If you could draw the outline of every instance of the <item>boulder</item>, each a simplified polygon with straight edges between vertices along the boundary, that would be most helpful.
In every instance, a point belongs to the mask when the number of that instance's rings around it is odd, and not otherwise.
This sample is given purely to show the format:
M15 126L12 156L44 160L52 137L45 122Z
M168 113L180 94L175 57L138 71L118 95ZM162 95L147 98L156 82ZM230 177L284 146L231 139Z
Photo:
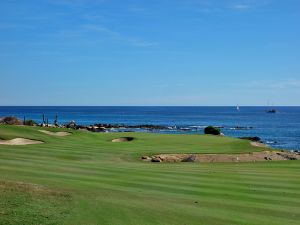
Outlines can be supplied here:
M240 139L248 140L256 142L261 142L261 138L257 137L258 136L254 136L252 137L240 137Z
M77 127L76 123L74 122L76 121L70 121L67 125L66 123L66 128L76 129Z

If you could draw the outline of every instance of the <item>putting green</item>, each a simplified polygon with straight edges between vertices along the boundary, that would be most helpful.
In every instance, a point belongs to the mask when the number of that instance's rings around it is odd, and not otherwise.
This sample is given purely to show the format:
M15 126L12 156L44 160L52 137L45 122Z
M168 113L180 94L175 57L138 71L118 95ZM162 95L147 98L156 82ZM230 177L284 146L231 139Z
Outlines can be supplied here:
M299 224L300 218L300 161L292 161L245 163L150 163L139 160L142 155L152 155L164 153L239 153L265 150L250 145L249 141L230 138L200 135L165 135L138 133L94 133L68 130L73 135L65 136L52 136L38 131L41 127L0 126L0 138L7 140L15 138L24 138L43 141L44 144L17 146L0 145L0 225L40 224L97 225L149 225L235 225L292 225ZM112 140L123 137L132 137L132 141L122 142L112 142ZM54 132L65 130L59 129L47 129Z

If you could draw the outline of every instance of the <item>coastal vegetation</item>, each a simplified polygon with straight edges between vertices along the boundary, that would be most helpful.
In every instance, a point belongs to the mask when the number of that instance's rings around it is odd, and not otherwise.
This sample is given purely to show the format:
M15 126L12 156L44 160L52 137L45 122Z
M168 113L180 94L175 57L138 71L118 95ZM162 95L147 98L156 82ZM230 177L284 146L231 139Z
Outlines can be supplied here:
M22 125L23 123L21 120L13 116L5 116L7 117L0 118L0 124L13 125Z
M33 120L29 119L31 120L26 120L24 121L24 125L29 126L36 126L39 124Z
M19 224L34 225L39 224L94 225L124 225L128 224L135 225L166 224L178 225L187 224L223 225L227 224L238 225L290 225L298 224L300 217L300 172L300 161L296 160L232 163L153 163L140 160L145 155L172 154L176 153L187 154L232 154L258 152L269 150L251 145L251 141L211 135L171 135L140 133L97 133L68 129L0 125L0 139L7 140L21 138L40 141L40 144L15 146L9 145L0 145L0 225L15 225ZM70 135L50 135L58 132L65 132ZM124 141L111 142L116 139Z
M216 127L212 126L209 126L205 128L204 131L205 134L220 135L221 133L220 129Z

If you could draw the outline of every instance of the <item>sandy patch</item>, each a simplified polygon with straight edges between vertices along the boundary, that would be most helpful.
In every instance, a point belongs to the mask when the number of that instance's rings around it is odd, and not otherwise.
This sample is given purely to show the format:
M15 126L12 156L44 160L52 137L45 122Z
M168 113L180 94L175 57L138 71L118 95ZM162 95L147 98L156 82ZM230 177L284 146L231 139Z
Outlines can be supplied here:
M260 152L257 152L237 154L163 154L151 156L143 156L142 159L143 161L160 162L203 162L207 163L218 162L246 162L267 161L271 161L294 160L300 160L300 153L295 152L283 151L264 151Z
M131 137L120 137L122 138L117 138L112 140L112 142L129 142L133 140L135 138Z
M6 140L0 140L0 144L3 145L24 145L37 144L41 144L45 142L28 139L22 138L14 138L16 139Z
M45 130L39 130L40 132L53 136L57 136L61 137L71 135L71 133L67 132L53 132Z
M258 142L252 141L251 140L250 144L255 147L267 148L268 146L266 144Z

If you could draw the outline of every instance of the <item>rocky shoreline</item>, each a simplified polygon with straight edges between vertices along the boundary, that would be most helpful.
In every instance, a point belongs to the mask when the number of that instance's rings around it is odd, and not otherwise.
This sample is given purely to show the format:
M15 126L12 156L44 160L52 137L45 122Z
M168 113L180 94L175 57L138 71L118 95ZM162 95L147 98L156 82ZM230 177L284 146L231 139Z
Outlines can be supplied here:
M0 124L15 125L27 125L31 126L52 127L67 128L71 129L80 130L87 130L93 132L111 132L115 131L124 132L128 131L132 132L140 130L151 131L172 131L189 132L193 132L201 130L208 126L190 125L177 125L169 126L165 125L143 124L131 125L121 124L101 123L97 123L89 125L82 125L78 124L74 121L70 121L69 123L63 124L58 124L57 117L53 123L49 123L47 118L45 118L43 114L43 123L38 123L32 120L26 120L25 118L22 120L13 116L9 116L0 118ZM242 130L246 130L253 129L253 127L247 127L238 126L234 127L226 127L226 129ZM224 126L212 126L215 128L220 129L224 129Z
M43 123L38 123L32 120L26 120L25 118L22 120L13 116L9 116L0 118L0 124L13 125L25 125L34 126L49 127L66 128L70 129L86 131L95 132L168 132L166 133L175 132L197 132L205 130L206 126L193 125L179 126L170 126L147 124L133 125L119 124L101 123L97 123L90 125L78 125L75 121L71 121L65 124L57 124L57 116L53 124L49 123L47 117L46 119L43 114ZM242 130L246 130L253 129L253 127L246 127L240 126L232 127L216 126L212 127L218 129ZM254 136L248 137L239 137L240 139L244 139L260 143L264 143L261 138ZM223 132L219 134L223 137Z
M85 129L89 131L96 132L107 132L112 131L117 129L121 131L121 130L132 129L152 130L170 130L174 128L158 125L140 124L142 125L133 125L115 124L98 124L97 122L97 124L86 126L80 125L76 125L75 127L72 125L66 125L67 128L81 129Z

